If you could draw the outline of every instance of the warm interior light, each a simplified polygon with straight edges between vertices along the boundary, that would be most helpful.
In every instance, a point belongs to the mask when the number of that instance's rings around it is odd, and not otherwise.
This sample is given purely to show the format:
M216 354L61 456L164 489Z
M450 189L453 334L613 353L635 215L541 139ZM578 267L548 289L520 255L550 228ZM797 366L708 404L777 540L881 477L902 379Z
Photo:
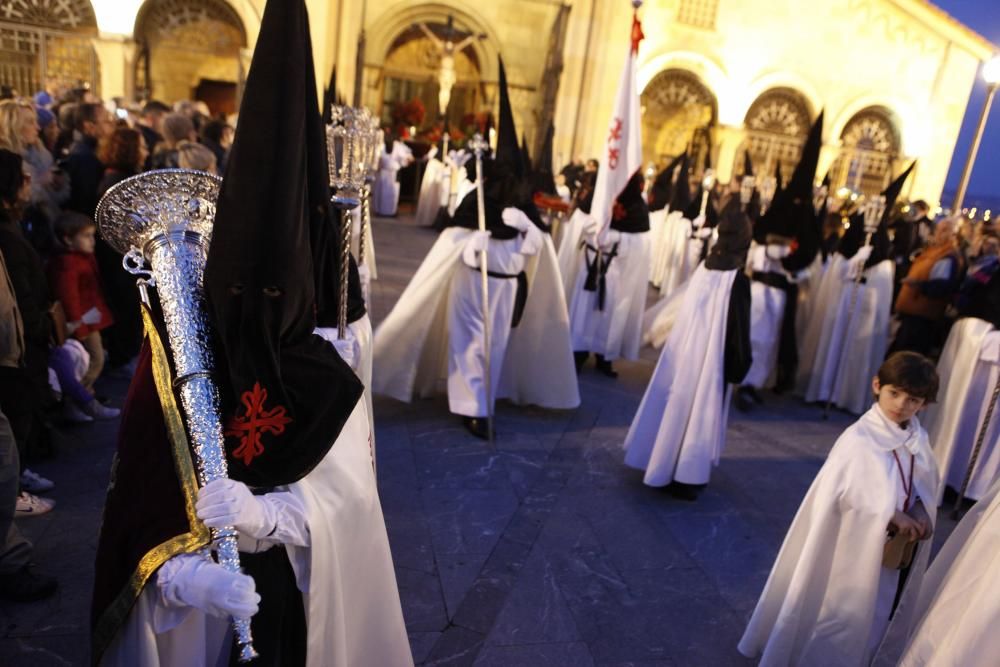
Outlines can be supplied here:
M982 75L985 82L989 85L997 85L1000 81L1000 55L996 55L984 63L982 71Z
M93 8L99 29L103 33L111 33L125 35L131 35L133 31L137 13L144 0L92 0L91 4Z

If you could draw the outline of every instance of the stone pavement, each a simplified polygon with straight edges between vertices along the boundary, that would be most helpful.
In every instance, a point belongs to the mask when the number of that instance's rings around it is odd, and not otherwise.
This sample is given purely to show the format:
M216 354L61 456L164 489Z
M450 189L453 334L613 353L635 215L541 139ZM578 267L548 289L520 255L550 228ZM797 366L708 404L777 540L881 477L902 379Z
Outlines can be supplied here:
M696 503L682 502L641 484L641 473L624 467L620 446L658 355L647 348L638 363L616 363L621 377L612 381L587 368L579 376L583 404L575 411L551 411L498 404L496 449L467 434L442 397L408 404L376 398L378 480L415 662L426 665L583 666L591 665L698 666L746 665L735 648L795 510L832 444L853 418L838 413L825 423L817 409L790 398L766 395L767 404L748 415L732 414L725 453L709 487ZM0 604L0 666L85 665L88 653L87 620L96 538L114 438L115 423L69 428L60 434L58 457L31 467L56 481L58 506L50 515L18 522L36 543L36 561L61 578L62 590L53 600L31 605ZM373 284L372 315L376 324L389 311L436 237L404 217L375 223L379 280ZM120 381L104 385L109 395L123 397L126 385ZM953 527L943 516L936 543Z

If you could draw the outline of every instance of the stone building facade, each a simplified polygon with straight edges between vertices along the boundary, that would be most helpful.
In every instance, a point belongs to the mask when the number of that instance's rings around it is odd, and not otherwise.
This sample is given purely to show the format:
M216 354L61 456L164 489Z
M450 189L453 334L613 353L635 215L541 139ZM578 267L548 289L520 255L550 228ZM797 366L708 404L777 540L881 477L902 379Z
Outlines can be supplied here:
M826 120L820 174L829 170L835 186L867 191L878 189L912 158L919 162L906 194L938 202L979 65L998 48L925 0L646 0L640 12L646 37L639 51L639 85L642 92L645 160L659 165L696 139L724 181L747 149L762 171L793 164L809 124L823 108ZM550 122L554 123L556 162L599 154L627 47L632 5L625 0L432 0L308 0L317 67L323 80L336 62L338 88L348 101L358 100L390 120L392 106L413 96L423 100L430 124L437 116L436 92L441 42L470 40L455 56L455 88L447 111L452 127L466 115L496 107L497 55L504 57L518 126L536 151ZM37 81L56 76L88 77L102 97L151 95L165 100L199 97L222 111L235 104L260 23L264 0L0 0L0 80L29 85L32 57Z

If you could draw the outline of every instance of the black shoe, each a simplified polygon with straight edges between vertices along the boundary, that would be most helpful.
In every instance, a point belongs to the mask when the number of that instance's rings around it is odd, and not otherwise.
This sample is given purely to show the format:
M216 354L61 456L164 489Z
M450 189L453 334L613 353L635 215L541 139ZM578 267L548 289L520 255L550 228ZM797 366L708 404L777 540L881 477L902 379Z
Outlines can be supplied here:
M574 359L577 373L579 373L582 369L589 357L589 352L583 351L574 351Z
M746 387L738 387L735 393L734 400L736 409L741 412L745 413L750 411L754 408L754 403L752 400Z
M488 440L488 422L487 418L481 417L462 417L463 424L470 433L476 437L484 440Z
M608 361L601 355L596 355L596 369L604 375L610 378L618 378L618 373L612 368L612 362Z
M682 483L674 481L666 487L666 491L672 496L679 499L691 502L696 501L700 493L707 485L695 485Z
M55 593L58 587L58 581L53 577L35 573L33 564L28 564L16 572L7 574L0 574L0 599L18 602L31 602L41 600L49 597Z
M764 403L763 399L760 395L756 388L752 386L746 386L742 388L753 402L758 405L762 405Z

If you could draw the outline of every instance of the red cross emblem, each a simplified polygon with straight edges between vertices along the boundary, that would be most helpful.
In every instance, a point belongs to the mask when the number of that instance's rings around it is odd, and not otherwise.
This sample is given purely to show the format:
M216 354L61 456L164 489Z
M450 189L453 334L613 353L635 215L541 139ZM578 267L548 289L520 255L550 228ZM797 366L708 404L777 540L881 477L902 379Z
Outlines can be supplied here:
M255 383L253 390L242 393L241 401L247 412L242 416L233 416L224 432L226 437L240 437L240 445L232 453L233 458L242 459L245 465L249 465L253 459L264 452L264 447L261 441L262 434L266 432L275 435L280 435L292 420L286 416L286 407L278 406L269 410L263 408L267 398L267 391L261 387L259 383Z

